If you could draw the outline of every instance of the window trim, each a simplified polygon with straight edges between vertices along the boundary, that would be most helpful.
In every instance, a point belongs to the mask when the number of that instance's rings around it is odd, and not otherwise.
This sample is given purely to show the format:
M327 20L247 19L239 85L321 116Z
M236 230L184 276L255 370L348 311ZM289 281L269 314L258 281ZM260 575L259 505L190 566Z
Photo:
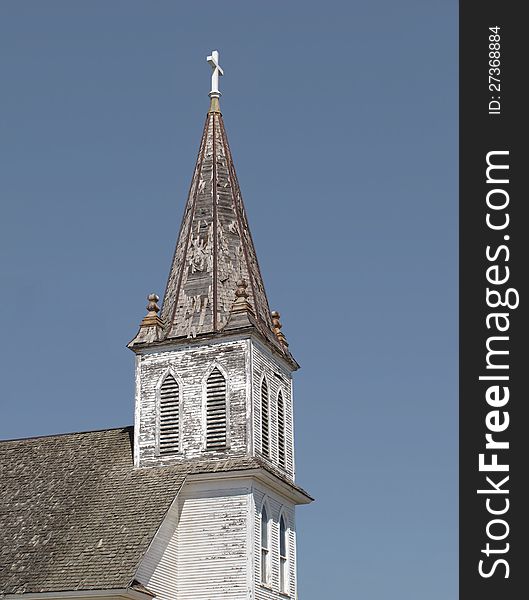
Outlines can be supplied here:
M273 523L272 514L268 501L265 496L262 502L259 514L259 558L260 562L259 566L260 578L260 585L268 589L272 589L272 521ZM267 519L266 523L267 531L267 549L262 545L263 533L263 511L265 511ZM263 570L263 558L265 555L266 565L265 570Z
M157 383L155 388L156 410L156 423L155 448L156 456L164 459L182 453L182 432L183 410L183 381L174 370L171 366L164 370ZM161 432L161 389L165 381L168 376L172 376L178 385L178 404L179 408L178 413L178 449L176 452L168 454L161 454L160 450Z
M277 463L280 468L286 471L289 471L289 457L287 435L288 428L287 423L288 415L287 406L285 398L285 392L281 386L277 393L276 398L277 420ZM281 447L280 439L280 409L279 400L280 396L282 401L283 431L283 446ZM281 448L283 449L284 459L284 464L281 464L280 458L281 454Z
M278 540L279 580L278 585L280 594L286 596L290 596L290 586L291 582L290 573L290 531L291 531L288 517L284 508L282 508L279 513L278 526ZM281 522L283 521L285 525L285 555L281 555ZM282 578L282 568L284 564L284 572Z
M260 437L260 453L266 458L270 460L272 459L272 449L271 404L270 399L271 395L270 390L271 390L269 381L264 372L260 378L259 387L259 397ZM267 421L268 437L268 451L266 454L263 449L263 384L266 384L267 393L268 417Z

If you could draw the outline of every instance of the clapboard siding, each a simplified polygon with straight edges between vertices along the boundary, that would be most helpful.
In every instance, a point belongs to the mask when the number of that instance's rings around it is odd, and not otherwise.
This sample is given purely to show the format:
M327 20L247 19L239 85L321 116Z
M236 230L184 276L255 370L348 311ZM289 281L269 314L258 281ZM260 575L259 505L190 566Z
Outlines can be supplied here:
M279 521L282 513L286 519L289 533L288 554L289 594L292 599L296 599L296 542L294 506L279 493L252 478L238 480L224 479L188 482L169 510L165 519L138 568L136 579L156 593L158 600L210 600L220 598L231 600L277 600L286 596L279 591ZM260 513L265 497L271 521L271 541L270 548L271 574L270 589L261 585Z
M178 592L177 565L177 553L179 532L178 528L179 508L178 498L173 503L141 562L136 573L136 579L155 593L158 600L175 600Z
M278 440L278 408L277 401L279 390L282 394L285 410L285 443L286 453L284 470L294 478L293 420L292 397L291 385L292 381L290 373L280 366L279 361L267 350L259 344L252 342L253 420L254 447L258 453L268 458L268 453L263 452L262 427L262 395L261 383L265 375L268 384L269 406L269 458L274 465L279 465Z
M195 490L191 487L182 493L178 540L178 600L209 600L222 597L231 600L247 599L249 595L248 584L248 521L250 502L249 488Z
M293 505L285 501L281 497L262 487L256 486L253 491L252 509L253 515L253 525L254 553L255 559L253 567L255 586L255 600L276 600L285 596L279 592L279 520L281 513L286 517L289 530L288 559L290 598L296 598L296 551L295 518ZM261 508L265 499L265 497L272 521L271 560L271 585L269 589L261 584L260 546Z
M261 383L266 375L269 400L269 461L279 466L278 431L278 394L281 389L285 410L285 472L294 477L294 450L292 381L290 373L272 353L254 339L243 339L177 348L138 356L136 384L136 399L135 456L136 466L153 466L182 461L206 455L213 460L223 459L227 456L251 453L262 454L262 429L261 425L262 399ZM160 418L159 389L163 377L168 372L175 373L180 390L180 445L178 454L161 455L157 443ZM206 450L206 409L207 377L216 365L226 375L226 393L227 445L225 449Z
M234 454L240 455L248 452L247 414L248 400L247 383L249 379L248 348L249 340L236 340L192 346L187 346L138 356L137 376L136 380L137 390L135 457L136 466L153 466L171 463L206 455L213 460ZM206 379L216 364L227 377L227 435L229 448L205 451L205 411ZM157 424L159 420L159 388L162 377L169 371L175 375L181 388L180 435L180 453L171 455L160 455L157 446Z

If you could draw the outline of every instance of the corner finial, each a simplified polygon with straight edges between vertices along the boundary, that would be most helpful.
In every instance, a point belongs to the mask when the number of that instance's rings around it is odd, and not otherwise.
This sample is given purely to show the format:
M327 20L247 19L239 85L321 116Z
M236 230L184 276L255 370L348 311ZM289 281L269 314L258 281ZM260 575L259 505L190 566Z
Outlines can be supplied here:
M158 315L160 309L157 303L159 301L159 297L155 293L151 293L148 297L147 314L143 319L140 326L140 330L147 328L153 328L156 330L163 327L163 322Z
M159 300L159 296L153 293L148 296L148 298L149 302L147 306L148 314L147 316L157 316L157 315L160 310L159 305L158 307L157 303Z
M133 349L137 346L154 343L161 340L164 324L160 317L157 315L160 310L158 305L159 297L155 293L151 293L148 297L147 314L143 319L140 325L140 329L135 337L128 345L129 348Z
M244 298L244 299L248 298L248 294L246 290L247 286L247 282L245 280L241 279L242 280L237 281L237 288L235 294L237 299L238 298Z
M206 60L212 66L211 85L211 90L209 94L211 100L209 112L220 112L219 98L221 94L219 90L219 74L221 77L224 73L219 64L219 53L217 50L213 50L210 56L208 56Z
M272 319L273 331L276 336L278 340L283 346L288 347L288 343L284 335L281 331L282 325L280 321L280 313L277 311L273 311L271 314Z
M248 284L244 279L240 279L237 283L237 287L235 293L236 298L232 306L231 313L243 312L247 312L253 315L254 313L253 309L248 300L249 295L247 291Z
M236 284L235 299L230 310L229 317L224 329L228 330L252 326L254 323L255 314L251 305L248 299L249 295L247 291L248 284L244 279L240 279Z

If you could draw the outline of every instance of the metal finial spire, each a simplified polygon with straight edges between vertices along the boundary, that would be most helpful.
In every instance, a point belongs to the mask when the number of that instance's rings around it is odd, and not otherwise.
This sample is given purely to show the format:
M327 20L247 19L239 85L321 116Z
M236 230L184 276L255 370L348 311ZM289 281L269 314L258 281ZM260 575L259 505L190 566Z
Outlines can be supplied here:
M219 104L218 100L221 94L219 90L219 74L221 77L224 73L219 64L219 52L215 49L207 58L207 62L212 66L211 85L211 90L209 94L211 101L210 112L220 112Z

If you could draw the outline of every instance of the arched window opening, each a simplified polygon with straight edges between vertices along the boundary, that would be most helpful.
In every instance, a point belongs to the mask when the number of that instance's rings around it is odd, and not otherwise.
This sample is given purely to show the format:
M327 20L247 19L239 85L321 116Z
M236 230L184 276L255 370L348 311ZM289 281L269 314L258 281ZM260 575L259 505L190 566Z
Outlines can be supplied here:
M286 421L285 404L282 393L283 392L279 391L278 398L278 458L279 466L285 469L286 467Z
M261 386L261 451L266 456L270 456L270 433L269 410L269 400L268 387L266 379L263 379Z
M218 368L214 368L207 380L206 388L206 449L218 449L225 448L227 439L226 416L226 381L223 375Z
M287 594L288 588L288 531L285 518L282 514L280 521L280 534L279 539L280 553L280 563L279 567L280 583L280 591Z
M270 524L268 515L265 504L263 505L261 513L261 581L263 584L268 585L270 581Z
M175 453L179 451L180 423L180 418L179 385L175 378L169 373L165 378L160 389L160 419L159 442L159 451L161 455L166 455Z

